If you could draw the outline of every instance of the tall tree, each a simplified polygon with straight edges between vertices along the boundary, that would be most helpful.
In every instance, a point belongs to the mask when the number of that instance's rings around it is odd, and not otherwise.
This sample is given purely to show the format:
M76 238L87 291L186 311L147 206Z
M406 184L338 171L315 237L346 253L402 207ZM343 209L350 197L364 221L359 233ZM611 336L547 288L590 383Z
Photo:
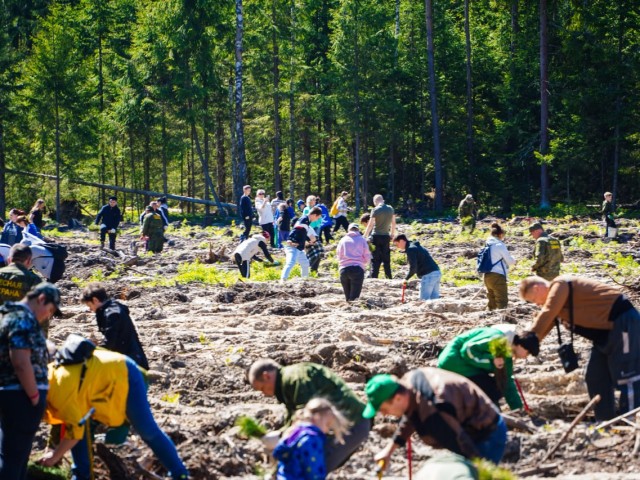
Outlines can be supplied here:
M548 41L547 0L540 0L539 4L540 34L540 146L539 150L541 162L540 169L540 204L541 208L547 208L550 206L549 197L549 187L548 164L547 155L549 151L549 91L548 68Z
M234 192L237 203L242 195L242 187L247 181L248 176L244 134L243 105L243 65L242 61L244 25L243 10L242 0L236 0L235 4L236 8L236 26L235 51L235 121L237 176L234 180Z

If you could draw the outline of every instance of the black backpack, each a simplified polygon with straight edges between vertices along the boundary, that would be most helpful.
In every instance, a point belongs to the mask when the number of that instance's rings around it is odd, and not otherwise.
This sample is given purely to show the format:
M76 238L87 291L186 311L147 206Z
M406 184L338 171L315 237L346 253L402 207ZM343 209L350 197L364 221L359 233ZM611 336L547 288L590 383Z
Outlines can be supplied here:
M49 280L52 284L61 279L66 269L65 260L68 256L67 248L63 245L55 243L44 243L43 245L51 255L53 259L53 264Z

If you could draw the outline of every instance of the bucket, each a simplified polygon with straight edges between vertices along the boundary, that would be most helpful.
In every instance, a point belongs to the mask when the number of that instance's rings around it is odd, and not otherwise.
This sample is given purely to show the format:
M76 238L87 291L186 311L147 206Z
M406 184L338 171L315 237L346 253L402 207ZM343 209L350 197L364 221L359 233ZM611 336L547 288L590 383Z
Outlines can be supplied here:
M607 238L616 238L618 229L613 227L608 227L607 230Z

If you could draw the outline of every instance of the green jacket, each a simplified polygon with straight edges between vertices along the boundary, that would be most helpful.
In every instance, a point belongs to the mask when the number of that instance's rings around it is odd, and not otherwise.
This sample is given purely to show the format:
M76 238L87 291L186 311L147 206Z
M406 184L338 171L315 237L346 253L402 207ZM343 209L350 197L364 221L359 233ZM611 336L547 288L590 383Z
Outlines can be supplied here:
M19 301L36 285L44 280L21 264L13 263L0 269L0 304L9 301Z
M305 406L308 401L316 397L322 397L332 402L345 416L349 420L356 423L362 420L362 416L365 406L343 380L327 367L309 362L303 362L294 365L279 367L275 384L275 397L286 406L287 412L285 427L291 424L294 413Z
M460 203L458 209L459 218L462 219L467 217L471 217L475 218L476 214L476 208L475 201L468 202L463 199Z
M491 373L495 372L494 359L490 352L489 347L491 341L505 336L503 332L495 328L489 327L483 327L470 330L454 338L445 348L438 357L438 368L454 372L466 377L470 377L484 373ZM504 393L505 399L511 409L517 409L523 407L513 376L513 362L510 356L504 359L507 378L507 385Z
M534 252L534 256L535 262L531 269L538 275L548 280L551 280L560 274L560 263L564 260L561 245L558 239L543 233L536 241Z
M603 218L603 220L608 218L608 219L612 220L614 219L614 215L615 209L612 203L612 202L605 200L602 205L601 211Z

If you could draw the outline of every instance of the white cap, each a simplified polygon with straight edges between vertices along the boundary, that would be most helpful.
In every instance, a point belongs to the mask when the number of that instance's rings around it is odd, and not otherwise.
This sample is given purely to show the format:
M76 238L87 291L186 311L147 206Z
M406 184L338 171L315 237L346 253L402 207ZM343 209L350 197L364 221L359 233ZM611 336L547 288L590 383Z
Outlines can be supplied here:
M502 331L508 342L512 346L514 338L516 329L516 325L512 324L497 324L490 327Z
M358 231L360 230L360 226L356 223L350 223L348 227L348 231L356 230Z

